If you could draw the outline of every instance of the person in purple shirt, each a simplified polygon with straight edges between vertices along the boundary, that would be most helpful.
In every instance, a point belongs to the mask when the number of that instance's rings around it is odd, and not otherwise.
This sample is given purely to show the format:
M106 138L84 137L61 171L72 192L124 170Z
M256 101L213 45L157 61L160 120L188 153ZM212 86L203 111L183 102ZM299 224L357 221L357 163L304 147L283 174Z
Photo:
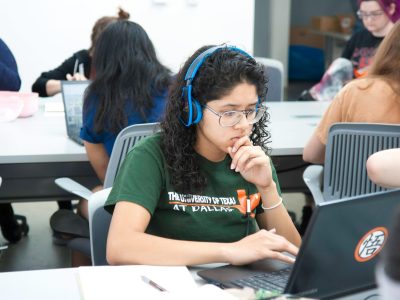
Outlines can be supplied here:
M111 153L115 140L119 132L128 125L160 121L163 114L166 103L168 87L171 81L171 74L168 68L162 65L158 59L153 45L146 32L139 24L125 20L119 20L108 25L100 36L96 44L93 60L93 65L96 71L95 77L86 92L83 109L83 123L80 135L83 140L90 162L101 182L103 182ZM83 217L87 217L87 201L81 201L78 207L78 211Z
M2 39L0 37L0 91L19 91L21 84L21 80L19 75L16 61L11 51ZM20 216L21 224L18 222L10 203L0 203L0 224L2 233L5 239L12 243L18 242L21 238L23 234L27 234L28 228L25 217Z

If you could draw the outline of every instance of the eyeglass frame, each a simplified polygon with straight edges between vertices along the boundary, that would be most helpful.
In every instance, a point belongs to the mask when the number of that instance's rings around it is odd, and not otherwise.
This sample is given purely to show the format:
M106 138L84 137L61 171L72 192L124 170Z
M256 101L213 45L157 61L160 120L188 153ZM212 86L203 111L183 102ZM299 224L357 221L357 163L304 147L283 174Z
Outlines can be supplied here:
M362 20L368 18L370 18L374 20L386 13L382 10L377 10L369 12L364 12L360 10L359 9L356 13L358 18Z
M257 104L255 109L241 110L234 110L226 111L222 113L220 113L216 111L207 105L205 104L201 104L201 106L207 109L217 116L219 117L219 125L222 127L232 127L238 124L242 119L243 115L247 116L246 117L246 121L250 124L252 125L256 123L261 119L263 114L265 114L266 110L267 109L263 106L259 104ZM241 119L240 117L237 122L231 125L222 125L221 123L221 119L225 113L230 113L234 112L238 112L242 114L242 115ZM257 113L256 114L253 120L250 121L247 119L249 114L253 112ZM262 112L260 119L254 122L251 122L256 119L257 114L258 110Z

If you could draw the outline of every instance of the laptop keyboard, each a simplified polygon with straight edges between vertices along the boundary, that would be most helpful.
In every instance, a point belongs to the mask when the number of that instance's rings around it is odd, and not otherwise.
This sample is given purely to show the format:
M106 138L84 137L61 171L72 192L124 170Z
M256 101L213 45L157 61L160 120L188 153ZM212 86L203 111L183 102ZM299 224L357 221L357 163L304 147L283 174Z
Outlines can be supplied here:
M290 273L291 273L292 267L289 267L284 269L266 273L258 274L253 276L232 281L230 283L239 287L249 287L253 288L257 290L262 289L270 291L274 291L283 292L288 281Z

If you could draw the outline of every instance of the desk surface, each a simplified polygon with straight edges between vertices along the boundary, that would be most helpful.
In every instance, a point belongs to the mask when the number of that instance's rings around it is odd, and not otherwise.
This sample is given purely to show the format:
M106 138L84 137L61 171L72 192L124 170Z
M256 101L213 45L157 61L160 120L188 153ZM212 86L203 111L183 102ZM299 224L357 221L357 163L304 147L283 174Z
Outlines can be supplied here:
M313 29L311 29L310 32L316 34L321 35L325 37L333 38L338 40L347 41L351 38L351 34L337 32L329 31L324 31Z
M79 161L88 161L84 147L74 142L67 137L64 115L64 112L44 112L44 105L41 105L39 110L35 115L25 118L19 118L14 121L0 124L0 138L2 146L0 148L0 163L56 162Z
M49 299L66 300L77 300L82 299L79 288L78 277L78 268L66 268L64 269L59 269L10 272L0 273L0 283L1 299L41 299L45 300ZM377 290L371 290L340 298L341 300L377 299L377 297L370 297L377 294ZM191 271L198 286L205 284L205 282L196 275L196 269Z
M55 179L61 177L71 177L85 186L92 187L100 184L88 160L84 147L79 145L67 137L64 116L64 112L44 112L44 102L56 103L60 99L41 99L42 103L40 111L30 118L18 119L13 122L0 124L0 174L3 178L3 184L0 190L0 202L59 200L70 199L72 195L53 184ZM301 156L304 146L329 103L315 102L272 102L268 104L271 117L270 129L272 154L280 179L280 184L283 191L302 191L307 190L301 176L305 166Z
M44 112L44 105L41 105L40 109L34 116L26 118L20 118L12 122L2 123L0 127L0 140L2 141L0 149L0 164L13 163L63 162L76 162L88 160L84 148L71 140L67 137L64 116L64 112ZM273 102L266 105L270 107L271 121L270 126L272 138L272 155L301 155L303 147L312 133L316 124L327 107L329 103L315 102L292 102Z
M331 102L325 102L307 101L303 102L291 101L286 101L284 102L277 102L269 103L268 105L271 118L271 122L269 126L271 131L271 140L272 156L293 155L302 155L303 149L313 132L320 119Z

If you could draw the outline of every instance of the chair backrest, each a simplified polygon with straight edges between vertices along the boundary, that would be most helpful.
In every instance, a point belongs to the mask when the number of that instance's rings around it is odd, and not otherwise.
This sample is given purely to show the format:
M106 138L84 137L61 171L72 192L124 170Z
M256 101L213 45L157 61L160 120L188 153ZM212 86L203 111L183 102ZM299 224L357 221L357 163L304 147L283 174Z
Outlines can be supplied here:
M104 188L107 188L112 186L115 178L120 167L124 159L127 154L135 144L143 138L156 132L159 131L159 123L148 123L144 124L137 124L129 126L123 129L118 135L115 142L110 158L105 177Z
M338 199L377 192L387 190L370 181L367 174L366 166L366 162L369 156L374 153L381 150L400 147L400 125L360 123L338 123L331 126L328 137L326 149L324 169L324 182L323 193L324 201L328 201Z
M255 57L256 61L264 65L264 71L267 77L268 81L267 85L268 89L267 96L267 101L283 101L284 79L284 70L283 63L278 60L269 58L259 57Z
M92 261L92 265L96 266L101 265L107 265L106 254L106 245L109 227L111 220L112 215L104 210L104 204L112 188L108 188L94 193L90 197L88 202L89 220L90 242L91 257Z
M92 265L107 265L106 256L106 247L108 231L111 218L111 214L106 211L103 206L105 201L112 186L115 178L122 163L127 154L135 145L139 140L156 132L159 131L159 123L149 123L145 124L138 124L129 126L122 130L117 137L112 151L105 178L104 187L106 190L100 192L109 191L102 193L95 193L97 196L90 197L89 201L89 219L90 241L92 260Z

